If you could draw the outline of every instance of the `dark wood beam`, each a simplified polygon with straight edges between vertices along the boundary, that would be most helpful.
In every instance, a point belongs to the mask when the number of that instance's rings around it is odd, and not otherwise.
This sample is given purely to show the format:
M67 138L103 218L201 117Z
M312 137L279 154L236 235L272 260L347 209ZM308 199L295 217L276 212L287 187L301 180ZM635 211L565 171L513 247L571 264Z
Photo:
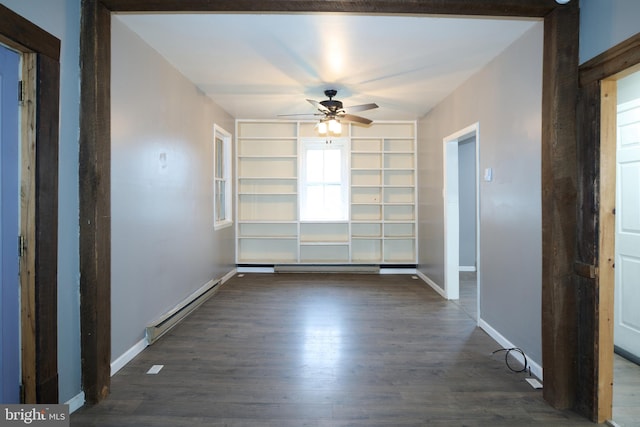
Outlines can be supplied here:
M543 352L545 375L545 398L556 407L568 407L575 399L575 381L576 307L573 268L573 252L575 233L575 100L577 86L578 0L562 6L551 0L494 0L490 1L462 0L327 0L321 1L297 0L83 0L83 16L81 37L82 77L80 178L81 220L80 224L83 372L85 392L89 401L101 400L108 393L110 307L109 258L110 238L109 219L110 81L110 65L109 61L110 31L109 12L329 12L383 14L393 13L524 17L545 18L545 38L542 155L543 197Z
M606 78L640 64L640 32L638 34L606 51L586 62L580 66L580 70L579 79L581 87Z
M545 388L542 395L553 406L559 408L572 408L575 402L577 379L577 295L574 275L576 207L576 100L578 85L578 54L579 10L577 2L572 2L570 7L555 10L545 18L544 43L542 117L542 347Z
M57 313L58 213L58 198L59 92L60 69L58 61L44 55L37 55L37 74L38 78L36 110L36 218L35 287L36 315L36 399L38 403L58 403L57 330Z
M577 154L578 170L578 194L576 263L596 267L598 257L598 190L600 125L600 83L596 81L580 90L577 115L577 135L579 143ZM593 419L598 395L596 379L596 354L594 344L597 340L595 311L598 281L594 274L578 274L576 279L579 305L579 330L577 354L578 371L575 409Z
M553 0L494 0L488 1L466 0L375 0L363 1L327 0L323 1L311 0L262 0L258 1L250 0L100 0L110 11L137 12L203 12L207 11L219 12L338 12L379 14L394 13L506 16L533 17L544 17L559 5Z
M108 396L110 384L111 332L110 257L110 41L110 12L97 0L82 0L81 40L81 120L79 164L80 216L80 271L82 378L86 400L92 404Z
M0 27L2 30L0 33L0 41L23 52L37 52L57 61L59 61L61 41L58 39L14 12L5 6L0 4Z

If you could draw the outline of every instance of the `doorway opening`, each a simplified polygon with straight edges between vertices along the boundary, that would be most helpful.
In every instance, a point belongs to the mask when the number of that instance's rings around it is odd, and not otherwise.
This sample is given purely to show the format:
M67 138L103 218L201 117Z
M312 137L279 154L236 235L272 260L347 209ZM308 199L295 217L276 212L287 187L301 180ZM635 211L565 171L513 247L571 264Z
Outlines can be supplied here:
M615 144L612 137L611 145L608 149L615 158L615 204L616 210L614 219L615 235L614 253L615 257L613 320L614 320L613 393L612 413L614 421L621 425L631 425L639 415L634 397L640 383L640 317L637 308L640 303L640 284L637 279L640 275L640 194L636 191L640 177L640 70L616 80L616 113Z
M0 271L1 275L0 290L0 403L20 403L20 340L19 257L18 248L19 210L19 132L20 122L19 118L18 89L20 62L20 54L0 44L0 110L3 124L0 128L0 210Z
M4 6L0 4L0 21L13 23L0 28L0 39L5 45L19 53L21 57L22 100L20 107L20 138L19 214L20 254L19 260L20 280L21 379L22 389L20 400L24 403L58 403L57 293L58 165L58 144L60 69L60 40L40 28ZM18 241L9 242L14 248L18 248Z
M475 123L443 139L443 177L445 260L445 275L444 291L446 299L455 300L460 300L460 271L475 272L475 283L470 280L462 280L466 285L475 284L475 292L471 299L475 309L468 313L477 321L479 317L479 247L479 185L477 176L479 157L479 123ZM468 295L465 294L465 302Z

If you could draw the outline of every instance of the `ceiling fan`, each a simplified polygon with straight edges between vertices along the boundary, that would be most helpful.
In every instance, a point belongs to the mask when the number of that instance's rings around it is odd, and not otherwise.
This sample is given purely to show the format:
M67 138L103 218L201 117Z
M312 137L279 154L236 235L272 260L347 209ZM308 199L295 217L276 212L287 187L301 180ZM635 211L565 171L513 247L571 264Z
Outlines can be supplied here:
M305 116L303 115L321 116L320 123L327 123L332 120L340 122L350 122L358 124L367 125L371 124L372 120L359 116L347 113L347 111L352 112L359 112L378 108L378 104L372 103L359 105L348 107L344 107L342 102L333 98L337 95L337 90L329 89L324 91L325 96L329 98L323 101L317 101L309 99L306 100L317 109L319 113L297 114L287 114L278 116Z

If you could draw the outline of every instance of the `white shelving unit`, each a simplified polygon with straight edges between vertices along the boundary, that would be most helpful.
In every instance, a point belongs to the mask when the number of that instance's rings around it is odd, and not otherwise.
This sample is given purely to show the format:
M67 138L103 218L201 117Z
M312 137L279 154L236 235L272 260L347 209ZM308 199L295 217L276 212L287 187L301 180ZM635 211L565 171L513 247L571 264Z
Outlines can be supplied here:
M297 123L277 122L264 123L256 122L243 122L236 124L237 217L237 250L236 259L238 263L259 263L263 264L284 263L296 263L298 259L299 232L297 218Z
M298 146L301 138L316 136L313 122L238 121L236 125L237 217L237 246L236 263L241 264L403 264L416 264L416 129L415 122L376 122L371 127L345 126L342 137L350 137L351 155L350 220L339 222L300 222L298 214Z
M375 124L368 128L353 127L351 138L352 161L351 192L351 262L387 264L412 264L416 262L416 149L416 139L415 122L389 122Z

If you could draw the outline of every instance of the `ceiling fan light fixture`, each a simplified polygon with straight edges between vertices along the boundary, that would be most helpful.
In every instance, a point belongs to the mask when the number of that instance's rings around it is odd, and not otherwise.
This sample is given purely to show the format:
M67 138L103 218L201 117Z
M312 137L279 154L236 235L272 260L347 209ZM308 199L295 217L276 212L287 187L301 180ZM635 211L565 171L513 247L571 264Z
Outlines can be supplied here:
M341 124L338 120L334 119L330 119L328 123L328 128L331 133L338 135L341 133Z
M324 135L327 133L328 127L326 122L324 121L320 121L317 126L318 132L320 135Z

